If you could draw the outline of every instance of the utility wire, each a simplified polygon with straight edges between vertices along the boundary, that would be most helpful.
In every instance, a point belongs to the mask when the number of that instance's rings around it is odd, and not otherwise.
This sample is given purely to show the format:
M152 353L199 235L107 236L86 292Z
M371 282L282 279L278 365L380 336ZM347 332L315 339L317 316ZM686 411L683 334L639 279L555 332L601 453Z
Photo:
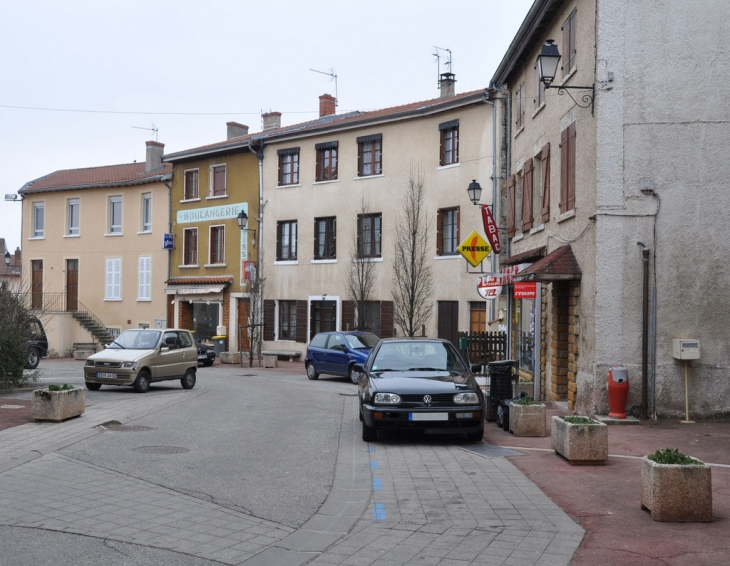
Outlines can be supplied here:
M122 114L145 115L237 115L260 115L262 112L168 112L123 111L93 110L54 108L20 106L10 105L0 105L0 108L46 111L53 112L87 113L108 114ZM299 111L285 112L288 114L315 114L319 111L314 110L310 111Z

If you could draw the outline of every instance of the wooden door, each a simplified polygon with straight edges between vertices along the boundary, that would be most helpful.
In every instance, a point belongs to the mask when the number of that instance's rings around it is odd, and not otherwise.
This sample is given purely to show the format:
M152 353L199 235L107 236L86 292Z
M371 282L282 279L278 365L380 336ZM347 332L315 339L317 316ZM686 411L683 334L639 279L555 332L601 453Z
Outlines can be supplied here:
M78 270L79 264L78 259L68 259L66 262L66 311L74 311L78 310Z
M238 299L238 318L239 340L239 350L245 352L250 351L250 330L248 326L250 324L249 320L250 314L250 299L246 298L244 299Z
M479 332L485 332L487 329L487 316L486 303L482 302L470 302L470 333Z
M31 301L31 308L36 309L41 309L43 305L43 260L32 260L31 263L32 278Z
M458 347L458 301L438 301L438 338L447 339L453 344Z

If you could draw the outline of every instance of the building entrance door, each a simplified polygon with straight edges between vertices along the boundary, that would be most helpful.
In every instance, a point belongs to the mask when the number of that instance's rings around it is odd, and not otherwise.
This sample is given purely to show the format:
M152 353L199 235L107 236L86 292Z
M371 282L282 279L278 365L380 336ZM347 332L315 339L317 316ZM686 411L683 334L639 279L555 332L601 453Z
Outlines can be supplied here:
M212 339L212 337L217 335L217 328L219 321L220 303L193 303L194 328L196 340L204 341Z
M32 278L31 301L31 308L36 309L41 309L43 306L43 260L32 260L31 263Z
M315 335L320 332L332 331L336 330L336 301L312 301L311 305L310 326L310 340Z
M66 311L78 311L78 273L79 263L78 259L68 259L66 262Z

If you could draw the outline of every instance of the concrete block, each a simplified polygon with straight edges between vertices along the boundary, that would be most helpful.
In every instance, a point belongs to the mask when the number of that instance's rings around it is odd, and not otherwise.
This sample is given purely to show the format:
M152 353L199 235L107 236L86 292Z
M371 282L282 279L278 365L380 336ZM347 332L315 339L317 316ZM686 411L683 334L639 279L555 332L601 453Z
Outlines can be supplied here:
M263 358L263 367L266 368L277 368L278 366L278 357L275 355L264 355Z
M51 391L47 388L39 389L34 390L31 408L31 415L33 419L46 421L61 422L69 418L81 415L85 412L85 389L80 387L73 387L75 388L63 391Z
M73 353L73 358L76 360L85 360L90 356L96 352L93 350L85 349L83 350L74 350Z
M551 442L553 450L564 457L573 465L595 465L605 463L608 457L608 426L595 420L590 424L576 424L570 423L559 416L553 416L551 426Z
M709 522L713 521L712 510L712 492L711 469L708 465L677 465L659 464L646 457L642 459L641 478L641 507L651 511L652 519L657 521L686 522Z
M220 362L224 364L235 364L240 365L241 361L241 352L221 352L220 357Z
M530 437L542 437L547 436L546 429L546 407L544 404L534 405L523 405L510 403L509 414L509 429L515 436Z

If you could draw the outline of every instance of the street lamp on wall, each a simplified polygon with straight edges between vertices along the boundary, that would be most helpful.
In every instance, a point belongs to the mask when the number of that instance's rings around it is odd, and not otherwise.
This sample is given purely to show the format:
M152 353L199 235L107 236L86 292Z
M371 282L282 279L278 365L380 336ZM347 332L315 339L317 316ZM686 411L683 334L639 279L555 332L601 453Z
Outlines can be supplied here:
M567 92L570 97L579 107L584 108L590 107L592 115L594 110L595 84L588 86L571 86L563 85L553 86L552 84L557 73L558 66L561 56L557 46L552 39L548 39L543 46L540 53L537 58L536 67L538 75L538 79L543 83L546 89L553 88L558 89L558 94L561 95ZM586 93L581 96L581 100L584 104L579 103L570 93L568 89L590 91L590 94Z
M11 255L6 251L4 255L4 261L6 266L9 266L11 261Z
M247 229L248 220L248 216L242 209L237 218L237 222L241 231L245 230L253 233L252 244L254 247L256 244L256 229Z
M469 185L467 189L468 194L470 199L474 205L478 205L481 197L482 189L479 183L474 179Z

